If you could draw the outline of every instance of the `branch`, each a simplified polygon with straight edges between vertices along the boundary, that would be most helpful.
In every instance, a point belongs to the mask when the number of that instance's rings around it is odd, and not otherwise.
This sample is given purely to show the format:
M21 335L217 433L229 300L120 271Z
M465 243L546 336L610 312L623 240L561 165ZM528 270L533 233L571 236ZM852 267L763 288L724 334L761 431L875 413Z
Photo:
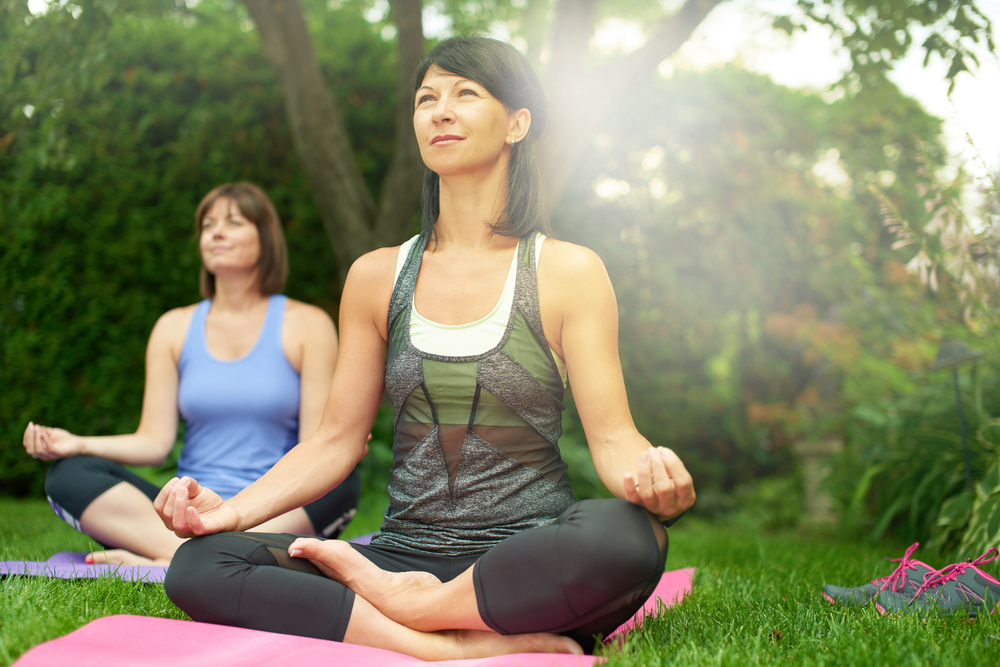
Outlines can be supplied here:
M727 0L688 0L680 10L662 21L651 38L643 46L616 63L608 72L607 80L615 82L623 89L627 89L647 79L660 63L674 55L715 7Z
M641 48L611 66L596 72L585 72L582 67L594 28L595 18L592 0L577 5L576 0L563 0L559 5L556 31L563 48L553 52L553 69L548 79L552 122L543 143L540 163L546 186L546 203L550 211L556 206L572 176L585 147L605 121L613 106L631 89L648 79L660 62L675 53L684 43L712 9L726 0L688 0L680 10L662 22L650 40Z

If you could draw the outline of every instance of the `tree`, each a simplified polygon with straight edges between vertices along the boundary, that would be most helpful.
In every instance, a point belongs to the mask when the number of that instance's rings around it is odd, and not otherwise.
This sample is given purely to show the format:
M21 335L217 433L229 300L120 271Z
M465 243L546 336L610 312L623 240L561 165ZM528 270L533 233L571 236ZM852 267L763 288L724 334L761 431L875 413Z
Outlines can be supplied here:
M311 13L327 11L326 4L313 0L243 0L282 87L286 115L297 153L310 180L328 238L336 255L341 279L358 256L376 247L400 242L412 231L422 178L422 166L410 126L410 76L424 48L422 10L433 5L448 16L458 31L487 30L494 22L506 22L512 34L525 41L529 58L541 65L543 52L550 56L543 73L549 96L551 121L541 156L550 209L557 207L588 143L625 98L652 75L659 63L675 54L715 7L731 0L685 0L671 11L654 2L579 0L523 0L518 8L512 0L390 0L389 24L394 32L397 49L398 104L393 131L396 137L394 153L381 183L375 188L362 177L340 107L344 101L333 95L319 65L306 18ZM992 25L971 0L821 0L797 0L790 12L774 17L774 27L790 32L827 25L851 55L852 67L843 84L856 87L878 87L894 62L916 46L916 34L927 33L921 44L927 59L936 54L950 63L949 80L978 62L972 46L982 41L993 52ZM186 12L183 3L164 0L124 0L100 3L89 1L50 8L75 14L74 36L88 35L57 55L49 54L48 78L70 83L72 77L85 78L88 67L103 57L100 40L117 14ZM608 13L640 19L650 28L644 46L613 61L601 58L590 49L591 36ZM6 0L7 24L13 26L29 18L25 3ZM359 12L370 5L362 0L339 1ZM70 42L64 33L53 38L63 44ZM11 29L0 26L0 39Z
M357 171L335 101L325 90L298 0L244 0L282 83L288 117L299 155L314 187L326 229L336 249L342 277L360 254L375 247L400 242L408 232L419 194L421 166L408 121L410 110L408 81L423 47L422 0L391 0L392 16L398 36L400 91L396 130L396 152L375 206ZM538 62L548 31L550 59L545 75L551 107L550 129L543 148L542 163L550 207L558 203L590 138L606 123L616 104L649 78L660 62L674 55L714 8L727 0L686 0L675 12L665 12L655 3L621 3L615 10L642 14L653 27L645 45L625 57L603 64L590 51L590 41L599 22L603 3L593 0L527 0L519 13L510 2L463 2L447 0L443 7L456 24L469 28L486 28L493 19L507 19L527 39L529 54ZM892 2L859 2L855 0L829 0L821 3L797 0L798 15L775 16L775 26L790 32L818 24L830 27L851 54L852 70L846 83L867 87L879 86L892 63L914 46L914 34L919 27L932 30L922 44L928 60L934 53L951 62L948 77L951 81L976 58L971 45L982 40L993 50L992 25L971 1L955 2L896 0Z

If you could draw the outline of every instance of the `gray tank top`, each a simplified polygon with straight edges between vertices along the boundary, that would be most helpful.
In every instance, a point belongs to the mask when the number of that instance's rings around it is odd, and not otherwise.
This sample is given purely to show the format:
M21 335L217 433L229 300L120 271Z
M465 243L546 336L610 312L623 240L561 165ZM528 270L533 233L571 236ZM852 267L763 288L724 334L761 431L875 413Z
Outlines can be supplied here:
M385 386L394 408L393 462L388 489L390 500L380 532L372 544L446 555L469 555L485 552L507 536L552 522L575 501L557 445L561 432L563 383L542 329L535 266L535 235L519 239L514 301L504 335L495 347L479 355L452 357L428 353L415 348L409 335L414 290L428 236L426 232L414 243L395 284L388 313L388 340Z

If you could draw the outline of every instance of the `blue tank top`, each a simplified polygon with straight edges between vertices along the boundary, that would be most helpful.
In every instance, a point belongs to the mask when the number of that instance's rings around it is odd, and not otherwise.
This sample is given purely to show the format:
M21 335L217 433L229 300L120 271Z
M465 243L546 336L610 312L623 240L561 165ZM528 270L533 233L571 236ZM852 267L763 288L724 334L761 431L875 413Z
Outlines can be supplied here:
M282 323L287 299L282 295L272 295L269 299L264 325L253 348L244 357L230 361L217 360L209 352L205 338L206 318L212 302L207 299L198 304L187 333L178 365L179 377L178 406L185 425L185 443L178 465L178 476L190 476L217 493L224 499L228 499L260 477L280 458L298 442L298 422L300 399L300 376L288 362L281 344Z

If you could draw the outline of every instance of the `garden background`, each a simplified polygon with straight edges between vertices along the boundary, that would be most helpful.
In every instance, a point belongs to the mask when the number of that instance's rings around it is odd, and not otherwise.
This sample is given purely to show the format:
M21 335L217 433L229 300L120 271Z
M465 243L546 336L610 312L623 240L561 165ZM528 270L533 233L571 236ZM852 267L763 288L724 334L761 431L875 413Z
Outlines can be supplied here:
M842 538L935 539L944 552L993 544L1000 529L1000 476L995 415L1000 413L995 325L997 189L993 179L972 203L968 176L948 165L940 124L885 77L890 64L912 48L949 62L951 78L996 62L975 63L972 42L993 49L989 23L969 2L792 3L774 15L773 26L791 32L826 24L843 43L852 65L829 91L786 88L735 63L703 70L687 66L675 53L720 0L652 3L628 0L423 2L458 33L503 29L541 69L556 115L545 163L556 235L596 249L608 267L619 298L622 360L636 423L654 444L675 448L693 473L700 498L693 512L713 520L770 528L794 526L802 517L802 484L795 443L836 438L845 444L825 485L840 512ZM0 9L0 495L41 498L44 465L25 456L20 439L28 420L91 435L134 431L141 404L145 341L160 313L199 300L192 214L202 195L219 182L250 179L270 193L284 221L292 266L286 294L322 306L336 319L340 285L351 259L377 245L397 243L419 229L412 175L421 169L405 132L408 102L399 72L420 55L426 36L419 2L86 0L32 14L25 2L2 0ZM975 491L967 491L951 375L927 371L946 338L962 338L988 354L961 377ZM378 525L390 461L391 412L380 412L364 474L363 525ZM562 446L579 497L606 495L589 463L583 431L570 403ZM639 22L649 37L647 45L629 54L594 49L590 36L611 19ZM140 471L158 482L169 478L176 451L162 469Z

